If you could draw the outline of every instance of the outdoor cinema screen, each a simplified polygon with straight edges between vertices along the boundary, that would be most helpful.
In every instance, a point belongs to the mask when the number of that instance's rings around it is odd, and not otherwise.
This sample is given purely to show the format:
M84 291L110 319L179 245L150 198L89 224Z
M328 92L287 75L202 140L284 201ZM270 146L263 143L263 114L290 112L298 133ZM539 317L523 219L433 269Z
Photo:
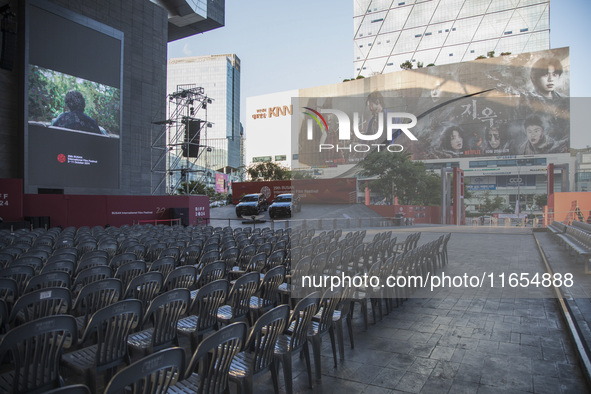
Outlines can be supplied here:
M40 0L29 0L28 5L28 20L27 65L25 69L25 174L26 192L35 193L41 188L63 189L67 192L86 194L90 193L111 192L120 189L121 88L123 33L48 2Z

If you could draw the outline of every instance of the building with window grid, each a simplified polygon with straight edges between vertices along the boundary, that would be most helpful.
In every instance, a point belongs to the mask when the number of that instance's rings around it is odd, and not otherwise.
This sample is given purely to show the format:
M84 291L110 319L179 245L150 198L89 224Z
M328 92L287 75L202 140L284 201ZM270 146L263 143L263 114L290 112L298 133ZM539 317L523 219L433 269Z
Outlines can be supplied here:
M545 0L354 0L354 75L371 76L400 70L400 64L410 61L415 68L432 64L439 65L474 60L480 56L486 56L493 51L495 56L504 53L515 54L549 49L550 11L550 0Z

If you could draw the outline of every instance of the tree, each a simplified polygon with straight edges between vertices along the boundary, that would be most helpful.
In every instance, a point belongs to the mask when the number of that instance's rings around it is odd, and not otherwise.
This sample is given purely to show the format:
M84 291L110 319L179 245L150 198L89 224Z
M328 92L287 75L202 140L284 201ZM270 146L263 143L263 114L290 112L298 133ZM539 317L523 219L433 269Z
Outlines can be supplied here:
M424 63L419 61L418 63L417 61L417 68L423 68L424 64Z
M250 165L246 170L246 172L252 181L286 180L289 180L291 177L291 171L287 168L276 163L269 161Z
M536 205L540 208L541 208L547 205L548 203L548 198L547 194L538 194L540 195L535 195L534 200Z
M487 57L492 58L494 57L495 53L495 51L490 51L488 52L487 53Z
M412 62L407 60L408 61L406 61L400 65L400 68L404 70L409 70L413 68L413 66Z
M479 198L480 202L478 211L485 215L489 215L495 211L500 210L502 206L503 206L505 202L503 198L498 195L491 199L491 194L489 190L487 190Z
M386 151L374 151L365 158L361 163L362 170L361 175L372 178L369 184L370 188L384 196L388 204L393 204L395 195L401 204L427 205L440 203L441 179L435 174L427 174L424 163L412 161L409 153L393 153Z

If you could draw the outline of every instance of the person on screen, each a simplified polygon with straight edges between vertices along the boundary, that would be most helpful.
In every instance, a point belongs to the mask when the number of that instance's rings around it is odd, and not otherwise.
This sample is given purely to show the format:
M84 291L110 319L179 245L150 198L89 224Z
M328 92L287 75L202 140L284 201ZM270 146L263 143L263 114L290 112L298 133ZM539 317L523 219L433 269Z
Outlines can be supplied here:
M540 116L536 115L532 115L527 118L524 123L524 130L527 139L520 148L519 153L521 154L528 155L544 153L563 153L567 151L568 145L567 147L568 140L557 141L546 134L544 123Z
M458 157L464 154L464 150L466 149L466 134L463 129L458 126L450 126L443 131L441 137L440 152L440 156L448 158L453 157Z
M531 81L535 89L534 95L547 99L561 98L563 96L555 91L563 72L563 68L559 60L555 58L541 58L532 66L530 75Z
M84 113L86 103L84 97L79 91L71 90L66 93L65 98L65 104L69 111L61 114L53 121L52 126L61 127L76 130L84 131L99 134L103 134L99 128L96 121Z
M508 154L510 151L510 142L507 137L505 130L505 128L499 125L495 124L493 126L485 128L484 133L483 149L485 154Z
M365 135L376 135L379 129L380 118L381 116L383 122L382 133L386 130L387 124L387 115L388 111L384 105L384 99L381 93L376 90L368 95L366 102L367 107L371 115L371 116L367 124ZM393 143L402 132L401 130L394 130L391 141L384 141L387 143ZM400 119L395 118L394 122L400 122Z

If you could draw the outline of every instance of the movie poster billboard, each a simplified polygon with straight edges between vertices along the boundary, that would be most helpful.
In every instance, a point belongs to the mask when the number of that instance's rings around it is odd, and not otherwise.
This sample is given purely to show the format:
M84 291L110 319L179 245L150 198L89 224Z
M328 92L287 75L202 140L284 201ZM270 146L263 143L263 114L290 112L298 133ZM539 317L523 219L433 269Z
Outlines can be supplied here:
M411 153L414 160L451 159L469 157L504 156L567 153L570 147L569 54L568 47L554 50L505 56L386 74L324 87L299 90L299 98L294 99L294 117L292 121L292 132L297 134L300 166L355 166L368 154L376 150L403 151Z

